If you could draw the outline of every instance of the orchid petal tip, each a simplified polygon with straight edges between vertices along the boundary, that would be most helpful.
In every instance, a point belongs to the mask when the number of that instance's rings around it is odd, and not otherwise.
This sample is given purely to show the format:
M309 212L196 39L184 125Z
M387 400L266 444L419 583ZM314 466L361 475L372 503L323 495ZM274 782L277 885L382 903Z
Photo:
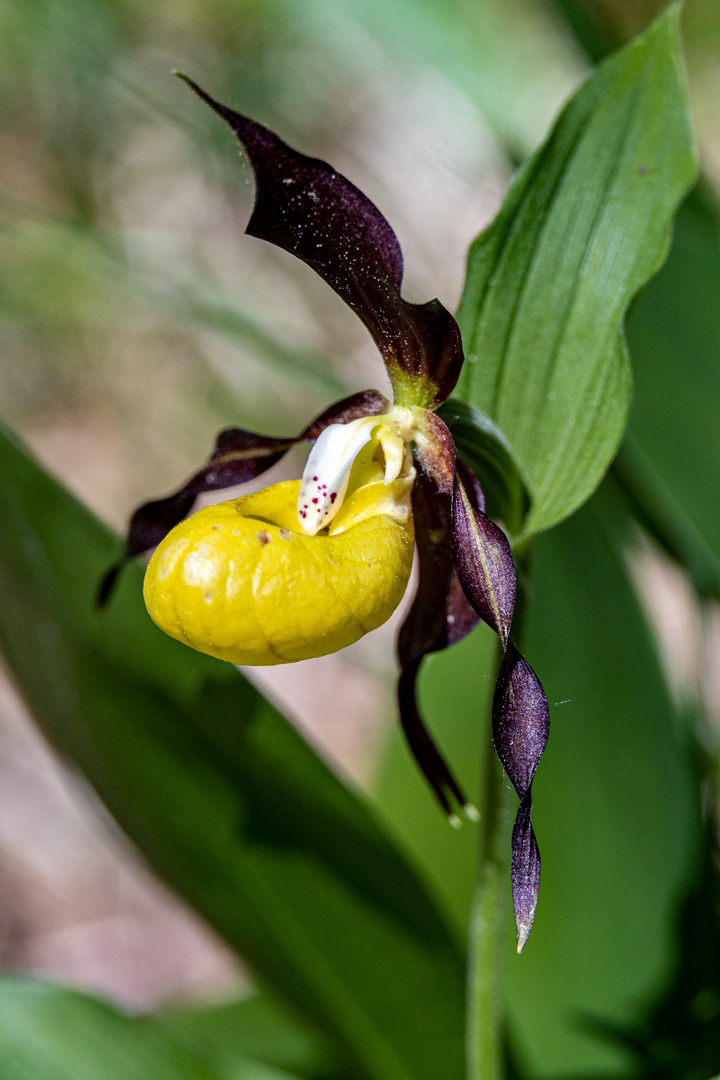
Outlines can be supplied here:
M532 922L524 922L516 926L517 950L518 955L522 952L527 941L532 927Z

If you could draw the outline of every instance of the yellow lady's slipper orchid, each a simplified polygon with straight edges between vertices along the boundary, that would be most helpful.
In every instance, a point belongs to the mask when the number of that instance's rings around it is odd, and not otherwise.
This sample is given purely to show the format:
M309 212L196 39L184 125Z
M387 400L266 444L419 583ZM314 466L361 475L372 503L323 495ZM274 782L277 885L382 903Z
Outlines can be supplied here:
M206 508L177 525L157 548L146 572L144 595L149 614L163 631L200 651L237 664L271 665L318 657L345 647L387 620L403 596L411 572L414 540L410 496L415 470L391 419L373 417L327 428L312 451L303 481L286 481L246 496ZM314 511L312 524L307 523L309 509Z
M451 823L459 823L453 803L472 819L477 817L423 722L417 702L416 680L425 656L460 641L481 619L498 633L504 653L493 703L493 736L500 759L520 799L512 839L512 886L519 949L525 942L535 912L541 863L531 820L531 782L547 740L549 713L540 681L510 640L516 593L515 569L507 537L485 512L485 496L477 477L457 455L452 433L437 412L455 388L464 359L460 331L451 313L437 300L415 305L401 298L403 259L397 238L382 214L363 193L326 163L295 151L267 129L217 102L191 80L181 76L231 127L256 174L256 201L245 232L284 249L314 269L354 311L369 330L385 362L394 404L376 390L360 391L329 407L295 438L265 436L233 426L220 432L208 462L171 495L140 505L131 518L123 557L106 572L97 599L106 605L124 561L156 547L146 574L144 594L151 617L168 634L211 656L246 665L270 665L316 657L341 649L384 622L399 603L409 579L414 539L418 555L418 589L398 637L399 675L397 697L401 724L414 757ZM304 441L313 444L302 480L279 483L255 494L206 508L186 519L198 495L251 481L278 462L290 447ZM475 424L471 445L488 443L488 426ZM499 460L513 464L504 445ZM498 442L488 460L493 470Z

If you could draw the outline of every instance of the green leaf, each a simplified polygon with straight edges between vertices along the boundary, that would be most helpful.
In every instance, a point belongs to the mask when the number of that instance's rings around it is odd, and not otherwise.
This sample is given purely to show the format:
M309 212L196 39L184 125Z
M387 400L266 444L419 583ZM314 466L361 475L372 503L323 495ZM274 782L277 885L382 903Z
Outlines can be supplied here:
M338 1042L348 1065L378 1080L416 1080L462 1076L463 961L430 896L380 828L367 804L335 778L291 727L231 666L195 653L164 636L149 620L141 602L141 570L132 566L107 613L93 612L93 596L99 576L117 553L117 540L27 457L9 438L0 436L0 647L34 714L50 740L85 772L115 817L163 877L177 889L289 1000Z
M0 1075L6 1080L174 1080L291 1080L289 1075L246 1060L232 1074L214 1068L191 1050L177 1043L173 1037L153 1022L124 1016L107 1005L75 991L24 979L6 977L0 980Z
M614 469L633 504L633 512L671 556L687 568L700 595L720 597L720 506L707 494L715 488L720 470L720 454L716 434L720 403L718 367L720 352L720 205L708 182L699 182L677 212L671 249L664 265L639 296L628 318L627 335L633 361L635 389L628 439ZM611 21L606 25L598 11L590 13L574 0L560 0L561 6L583 44L593 56L609 48Z
M456 393L485 412L509 437L533 500L525 535L547 528L576 510L598 484L617 450L627 421L631 381L622 323L630 300L659 267L667 251L673 212L695 174L679 46L678 7L672 7L644 34L599 67L565 107L545 145L523 166L493 224L472 244L467 279L458 315L468 360Z
M720 923L718 916L719 893L714 822L710 820L706 830L703 861L682 905L678 949L672 979L641 1024L621 1035L634 1050L642 1064L639 1074L641 1080L674 1080L678 1077L703 1077L715 1071L720 1064ZM701 778L712 783L715 777L712 773Z
M519 535L530 506L530 497L517 465L512 448L508 440L492 421L476 407L455 398L449 398L437 411L452 433L458 453L482 480L482 486L486 499L486 511L493 519L502 521L513 535Z
M158 1015L155 1020L173 1036L178 1043L183 1043L222 1071L231 1080L242 1080L242 1071L248 1059L313 1080L330 1080L346 1073L316 1031L264 993L221 1004L181 1009Z
M668 555L686 570L699 596L704 599L712 597L720 600L720 555L716 555L686 509L687 499L675 497L669 485L653 466L632 434L628 433L612 468L612 476L625 495L631 513ZM674 443L677 454L682 457L685 449L681 441ZM713 457L710 449L707 457ZM688 471L692 466L688 461Z
M613 26L614 21L611 12L587 5L583 0L553 0L562 13L566 22L582 47L596 64L621 43L623 39L618 40L619 26Z
M716 497L720 467L720 446L717 435L720 412L720 210L714 197L698 187L679 211L671 254L661 272L639 298L628 324L628 336L634 358L636 389L629 431L655 481L650 486L664 489L666 510L676 528L688 536L694 552L703 547L720 562L720 505ZM689 551L678 556L692 566L698 562Z

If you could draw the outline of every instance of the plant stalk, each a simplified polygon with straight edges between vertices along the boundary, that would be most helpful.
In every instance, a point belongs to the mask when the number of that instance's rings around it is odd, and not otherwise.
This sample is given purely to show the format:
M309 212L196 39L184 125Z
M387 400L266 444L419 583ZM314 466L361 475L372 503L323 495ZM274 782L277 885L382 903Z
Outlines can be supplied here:
M467 1048L468 1080L504 1080L503 1009L503 978L504 956L507 946L506 930L511 909L508 882L508 870L512 821L512 788L490 746L487 756L481 824L480 871L470 919Z

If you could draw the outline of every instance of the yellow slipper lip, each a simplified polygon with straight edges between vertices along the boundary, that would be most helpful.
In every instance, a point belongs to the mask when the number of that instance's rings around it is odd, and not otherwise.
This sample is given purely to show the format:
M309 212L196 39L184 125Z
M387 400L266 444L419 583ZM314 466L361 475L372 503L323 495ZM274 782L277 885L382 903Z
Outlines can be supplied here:
M413 550L412 515L403 520L373 509L372 497L363 496L363 510L345 518L345 526L310 537L301 532L296 511L301 481L287 481L240 498L202 509L175 527L156 549L145 575L144 595L149 614L163 631L200 651L240 665L274 665L325 655L351 644L387 620L403 596L411 570ZM382 498L376 508L382 511Z

